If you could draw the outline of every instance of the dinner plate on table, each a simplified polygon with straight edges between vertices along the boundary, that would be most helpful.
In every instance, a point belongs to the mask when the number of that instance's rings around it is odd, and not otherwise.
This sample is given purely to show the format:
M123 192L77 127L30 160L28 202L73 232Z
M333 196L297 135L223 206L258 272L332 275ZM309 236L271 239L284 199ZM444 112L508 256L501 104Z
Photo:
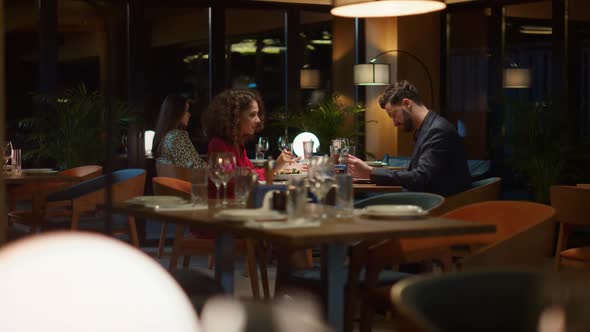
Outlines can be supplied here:
M170 206L178 205L187 203L187 201L181 197L169 195L155 195L151 196L141 196L135 197L126 201L126 203L136 205L140 205L148 207L165 206L169 207Z
M48 168L31 168L29 169L21 169L21 173L26 174L54 174L58 172L59 171Z
M295 174L278 174L273 177L274 180L277 181L288 181L288 179L293 178L303 178L307 177L307 173L297 173Z
M380 161L367 161L365 162L368 166L375 167L382 167L387 165L387 163Z
M251 162L254 167L263 167L265 162L268 161L265 159L250 159Z
M415 205L371 205L373 206L368 206L363 209L360 214L365 217L380 219L387 219L410 218L418 218L426 216L428 213L428 211L424 210L420 207Z
M214 218L220 220L228 222L237 223L244 223L250 221L282 221L287 219L286 215L273 210L257 209L227 209L219 212L215 214Z
M370 184L372 183L371 179L355 178L353 178L353 183L358 184Z

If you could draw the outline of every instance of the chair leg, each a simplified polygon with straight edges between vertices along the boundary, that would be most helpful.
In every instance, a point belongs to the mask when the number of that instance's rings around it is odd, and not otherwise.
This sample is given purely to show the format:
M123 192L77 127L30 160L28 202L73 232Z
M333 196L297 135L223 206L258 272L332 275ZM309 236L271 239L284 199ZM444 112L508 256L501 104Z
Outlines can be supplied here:
M80 217L80 213L79 209L75 206L72 207L71 224L71 230L78 230L78 226Z
M360 327L360 332L371 332L372 330L372 326L374 315L374 308L369 298L363 298L363 305L361 306Z
M257 272L256 255L254 242L251 240L246 240L247 256L247 261L249 276L251 283L252 292L255 299L260 299L259 284Z
M157 258L161 258L163 256L164 252L165 242L167 235L168 224L165 222L163 223L162 223L159 241L157 254Z
M215 261L214 257L213 255L209 255L208 258L208 268L209 270L213 270L214 269Z
M177 224L175 227L175 235L174 235L172 251L170 255L170 259L169 270L171 271L177 268L178 262L179 253L181 249L184 233L185 226L183 225Z
M564 223L560 223L559 229L558 242L556 247L555 258L555 262L556 270L560 272L561 266L561 258L560 253L565 250L567 245L569 234L569 230L565 224Z
M132 245L137 248L139 248L139 240L137 232L137 228L136 224L135 217L131 216L128 216L129 235L131 240Z
M262 241L258 241L256 247L257 251L259 260L260 271L262 283L264 299L270 299L270 290L268 277L267 266L268 261L266 255L266 249Z
M183 264L182 262L183 268L188 268L190 264L191 258L191 256L189 255L185 255L183 258Z

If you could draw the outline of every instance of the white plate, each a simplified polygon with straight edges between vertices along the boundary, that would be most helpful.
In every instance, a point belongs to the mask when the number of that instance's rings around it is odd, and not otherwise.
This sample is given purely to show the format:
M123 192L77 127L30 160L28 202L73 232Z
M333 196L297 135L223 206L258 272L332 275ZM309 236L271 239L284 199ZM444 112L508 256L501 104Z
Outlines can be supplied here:
M420 217L424 216L429 213L420 207L415 205L375 205L364 208L361 214L364 216L378 218L397 218Z
M365 163L370 166L375 167L382 167L386 165L388 165L387 164L381 161L366 161Z
M185 204L186 200L180 197L175 196L161 195L155 195L153 196L141 196L135 197L127 201L128 205L129 204L143 205L147 207L164 206L170 206L174 205Z
M58 172L59 171L48 168L33 168L31 169L23 169L20 171L24 174L53 174Z
M296 178L300 177L303 178L307 177L307 173L301 173L297 174L278 174L273 177L274 180L277 181L286 181L290 178Z
M229 222L237 222L241 223L246 222L251 220L262 221L271 221L286 220L287 216L276 211L271 210L257 209L229 209L218 212L213 218Z
M264 159L250 159L251 162L254 167L262 167L264 166L264 162L268 160Z

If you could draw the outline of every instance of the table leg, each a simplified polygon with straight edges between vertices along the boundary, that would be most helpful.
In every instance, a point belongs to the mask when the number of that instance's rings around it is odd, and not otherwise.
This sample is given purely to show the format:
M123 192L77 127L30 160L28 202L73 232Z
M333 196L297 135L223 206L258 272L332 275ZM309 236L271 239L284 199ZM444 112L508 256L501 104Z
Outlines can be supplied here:
M347 272L344 264L348 245L338 244L325 245L322 255L322 279L324 283L325 298L327 309L327 316L329 324L337 332L343 331L344 295L344 289L347 277Z
M215 277L217 281L222 287L224 292L228 294L234 294L234 254L235 250L234 245L234 238L232 234L222 233L217 235L215 242Z

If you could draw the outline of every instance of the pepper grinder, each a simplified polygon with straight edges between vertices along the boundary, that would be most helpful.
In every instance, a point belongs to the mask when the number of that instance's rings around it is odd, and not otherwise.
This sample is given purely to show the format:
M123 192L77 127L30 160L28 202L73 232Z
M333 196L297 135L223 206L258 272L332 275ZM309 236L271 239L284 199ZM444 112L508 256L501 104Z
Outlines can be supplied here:
M264 165L264 169L265 173L266 183L270 185L273 184L274 172L275 161L270 157L265 161Z

